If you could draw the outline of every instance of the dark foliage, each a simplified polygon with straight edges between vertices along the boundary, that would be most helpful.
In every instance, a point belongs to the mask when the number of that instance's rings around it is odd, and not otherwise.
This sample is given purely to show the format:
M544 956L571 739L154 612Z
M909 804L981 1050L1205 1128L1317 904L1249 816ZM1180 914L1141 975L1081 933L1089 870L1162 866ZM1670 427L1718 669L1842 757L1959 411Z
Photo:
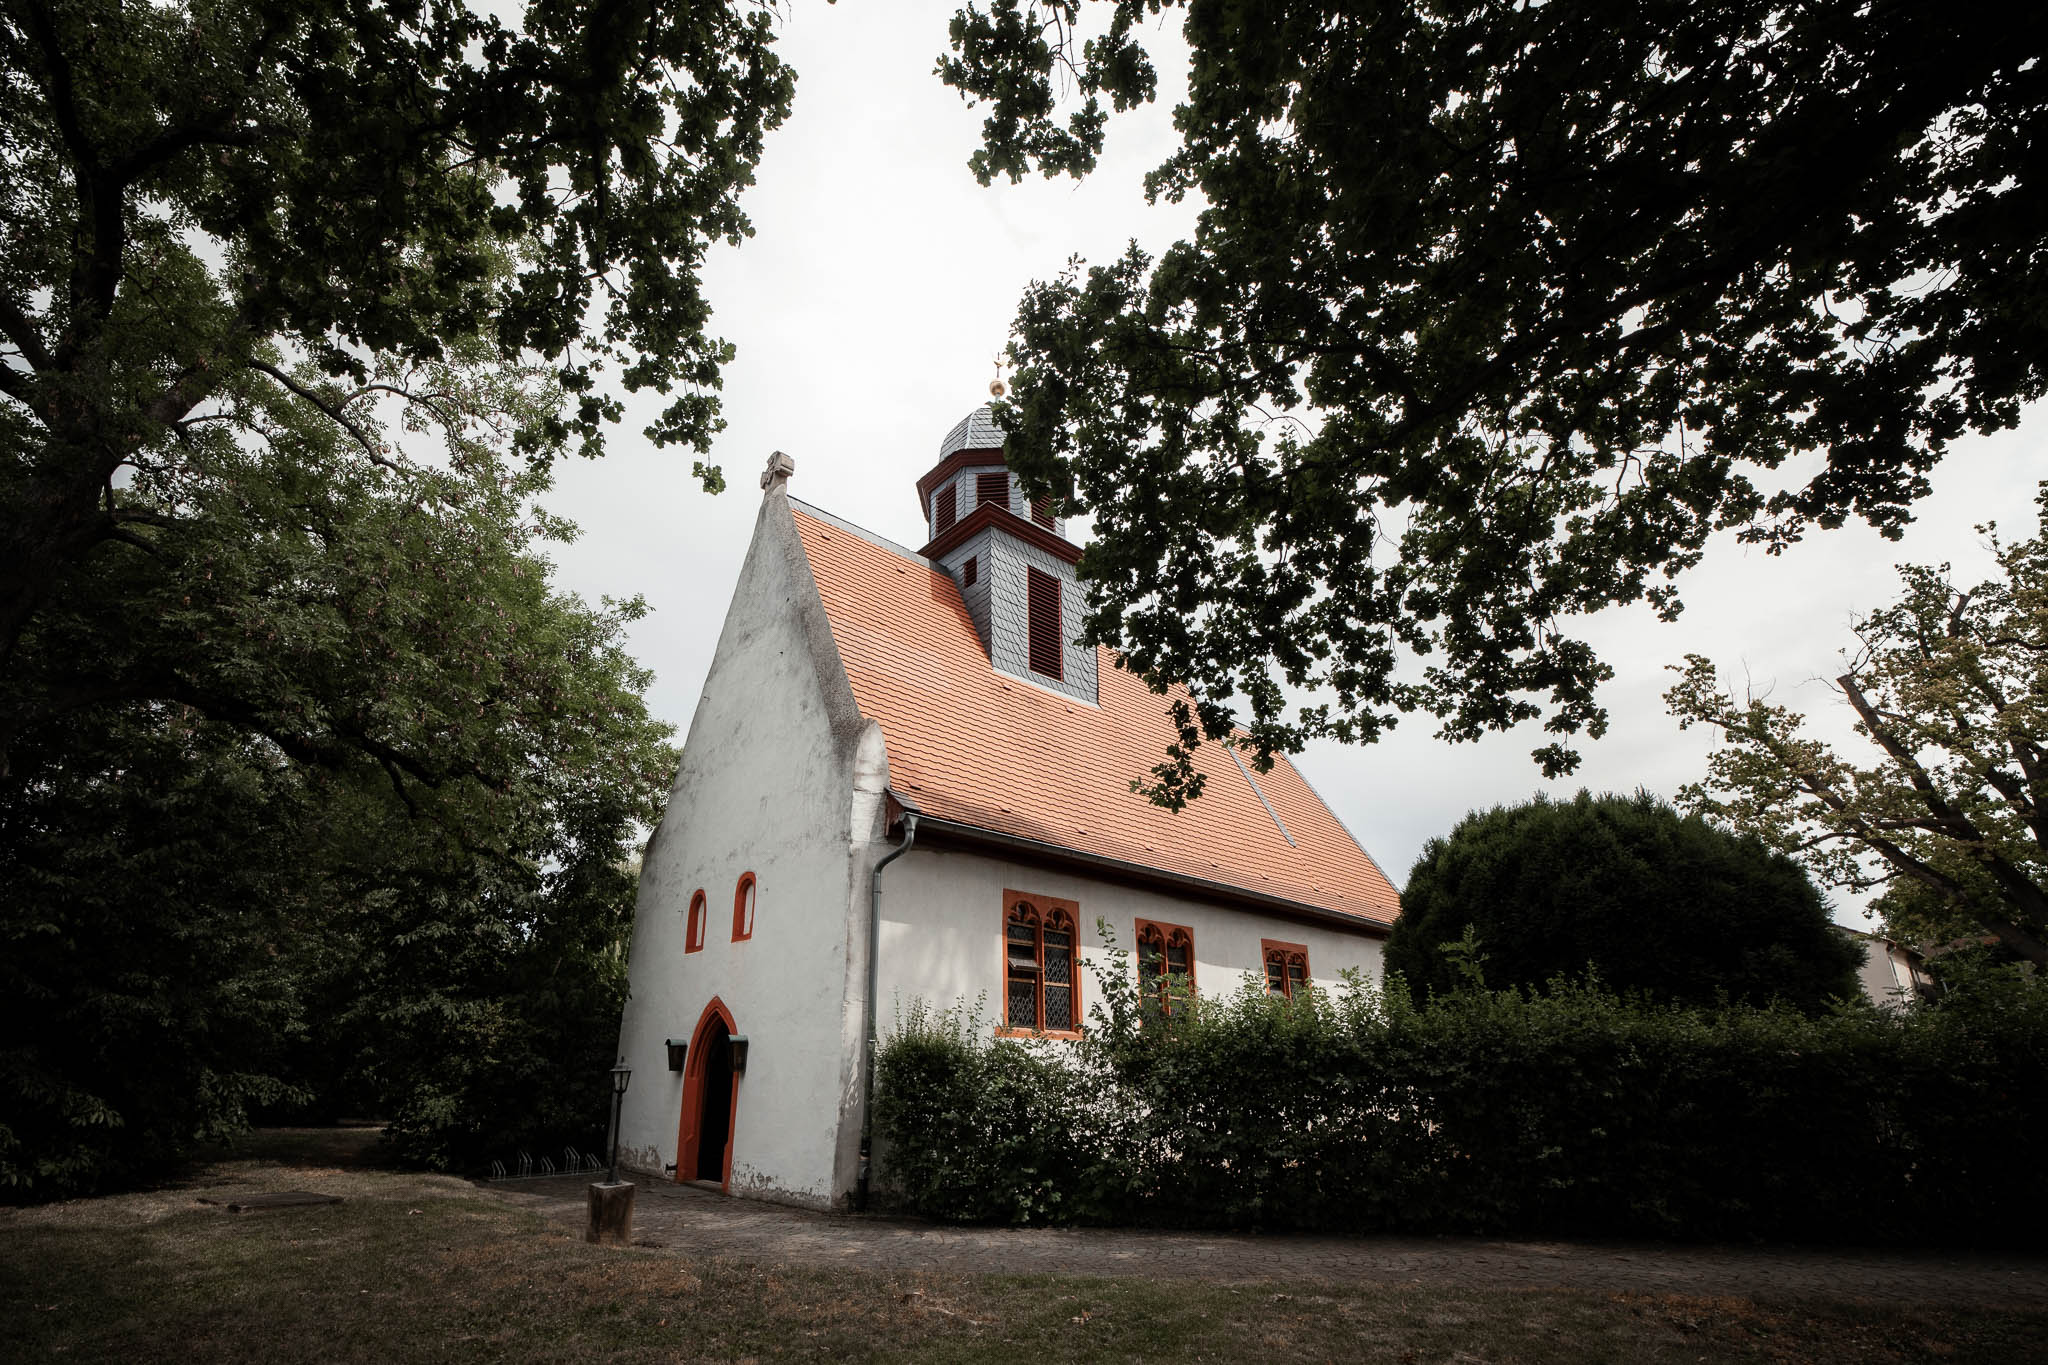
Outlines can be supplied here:
M619 866L637 826L650 822L673 761L619 640L639 601L592 607L552 592L533 544L572 533L536 504L555 458L597 454L628 390L665 396L649 437L709 451L727 345L712 334L698 276L705 251L751 231L736 201L794 90L761 7L540 0L508 20L451 0L392 6L364 0L0 0L0 832L0 1188L33 1199L126 1183L242 1126L252 1105L337 1104L389 1112L408 1156L440 1164L474 1161L501 1144L590 1141L615 1025L632 876Z
M641 698L648 680L621 647L638 602L596 609L552 591L532 540L569 533L532 508L545 476L506 469L485 444L452 441L448 467L338 472L331 440L278 423L256 454L229 440L189 454L184 477L136 484L130 506L168 505L179 514L138 545L115 545L52 599L24 641L24 658L56 675L96 672L116 685L133 671L196 696L237 698L234 724L199 706L88 692L23 732L0 799L0 1186L10 1198L45 1198L114 1187L167 1167L199 1141L233 1136L256 1105L334 1104L394 1118L405 1156L441 1165L470 1163L517 1145L587 1144L604 1119L603 1079L616 1029L634 878L624 861L637 828L652 821L675 758ZM440 377L467 398L475 394L453 370Z
M953 1219L1112 1221L1273 1230L1658 1237L1731 1240L2034 1244L2048 1207L2048 1181L2035 1154L2048 1126L2048 989L2013 972L1987 972L1937 1006L1898 1016L1859 1005L1812 1019L1783 1008L1694 1009L1625 1000L1599 987L1558 983L1547 993L1460 991L1415 1008L1399 986L1383 999L1364 989L1290 1003L1257 992L1176 1015L1171 1026L1131 1029L1098 1015L1093 1040L1058 1060L1001 1058L1024 1047L926 1031L906 1033L885 1047L880 1074L885 1178L924 1214Z
M1649 794L1598 797L1583 792L1567 803L1538 796L1529 803L1470 814L1446 837L1430 840L1408 876L1400 919L1386 945L1386 964L1420 994L1451 989L1464 981L1465 963L1443 948L1475 933L1487 985L1539 987L1555 977L1577 977L1591 968L1606 985L1668 1001L1709 1005L1720 997L1762 1004L1778 998L1810 1014L1854 993L1862 949L1832 926L1824 901L1801 866L1753 836L1734 835L1696 816L1683 816Z
M83 718L35 734L17 758L40 777L0 801L0 1197L51 1197L117 1187L162 1173L196 1143L231 1137L255 1107L299 1097L282 1076L281 1056L304 1021L293 971L306 883L319 842L298 777L209 724L171 714Z
M555 381L550 401L506 438L513 453L543 465L571 447L595 455L623 407L599 377L667 398L648 435L707 451L718 426L716 390L732 348L711 333L697 272L712 242L738 243L752 231L736 200L793 94L794 76L772 52L773 13L753 6L546 1L521 7L512 26L482 8L444 0L392 6L369 0L206 0L139 7L109 0L7 0L0 13L0 397L0 775L14 734L68 699L18 653L36 619L96 558L179 515L117 496L130 472L182 471L195 439L220 423L243 427L274 384L368 465L394 454L371 418L378 403L409 402L413 419L446 424L457 401L420 371L445 360L455 339L486 348L496 365L545 369ZM130 676L119 687L130 698L164 698L162 682ZM210 714L231 719L242 697L205 696ZM699 465L707 488L723 484L717 469Z
M1193 239L1032 285L1014 323L1009 459L1030 483L1093 515L1088 632L1150 678L1195 684L1188 739L1227 737L1242 698L1260 756L1320 734L1369 741L1408 710L1430 711L1454 740L1540 717L1560 736L1605 729L1596 691L1610 669L1564 629L1569 616L1642 599L1675 616L1675 578L1724 526L1771 547L1854 517L1896 535L1944 451L1962 432L2006 429L2048 383L2043 137L2048 135L2048 12L2039 7L1718 0L1289 0L1257 7L1121 0L1113 6L998 0L956 16L942 78L991 108L976 175L1083 174L1093 166L1111 112L1154 97L1147 29L1177 8L1191 55L1177 148L1147 181L1150 194L1204 204ZM1173 805L1199 789L1183 752L1154 773L1154 798ZM1780 491L1771 472L1808 451L1822 457ZM1553 776L1578 760L1558 741L1535 752ZM1306 704L1282 687L1325 689Z

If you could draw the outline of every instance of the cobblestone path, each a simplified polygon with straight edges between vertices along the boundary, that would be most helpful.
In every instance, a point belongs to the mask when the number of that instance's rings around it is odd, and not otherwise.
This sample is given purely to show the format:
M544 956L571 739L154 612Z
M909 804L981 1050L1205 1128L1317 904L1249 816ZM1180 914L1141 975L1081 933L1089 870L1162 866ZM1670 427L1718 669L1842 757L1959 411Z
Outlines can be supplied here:
M1996 1253L1487 1240L1476 1238L1274 1236L1116 1229L964 1228L906 1219L842 1216L723 1196L714 1190L641 1175L635 1214L635 1243L751 1264L855 1268L868 1271L1001 1272L1204 1279L1221 1282L1298 1281L1319 1283L1577 1289L1718 1295L1831 1298L2048 1308L2048 1257ZM580 1231L586 1222L585 1177L484 1184L483 1189Z

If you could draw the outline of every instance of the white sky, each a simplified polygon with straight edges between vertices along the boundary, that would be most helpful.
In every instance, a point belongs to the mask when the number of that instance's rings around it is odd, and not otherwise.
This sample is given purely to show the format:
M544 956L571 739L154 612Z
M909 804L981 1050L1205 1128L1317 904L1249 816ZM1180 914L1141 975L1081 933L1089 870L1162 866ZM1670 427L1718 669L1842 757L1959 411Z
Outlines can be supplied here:
M797 0L777 46L800 75L793 118L769 139L756 186L743 199L758 234L740 250L715 250L706 272L716 331L738 346L722 397L728 426L712 452L730 487L715 498L697 488L688 451L656 451L636 433L653 407L644 404L602 461L565 463L548 505L582 525L581 541L555 550L559 584L590 599L643 593L655 610L632 631L632 649L656 674L652 710L686 734L758 507L757 475L772 449L796 459L791 493L914 549L924 538L913 481L932 465L942 434L981 400L1024 286L1059 272L1070 254L1106 262L1134 237L1154 253L1192 229L1193 209L1145 206L1140 180L1174 145L1168 115L1178 71L1161 61L1163 104L1113 121L1105 161L1091 179L980 188L965 168L983 118L932 75L955 3L829 5ZM1816 536L1778 560L1725 539L1682 584L1688 610L1670 626L1643 609L1612 612L1578 626L1617 672L1602 696L1612 718L1606 738L1579 744L1585 763L1569 781L1546 785L1527 754L1547 739L1535 725L1463 746L1435 741L1428 717L1412 717L1388 740L1368 748L1313 744L1298 764L1398 885L1428 838L1445 833L1469 810L1522 800L1538 789L1672 792L1703 774L1708 735L1679 731L1661 704L1670 665L1696 652L1844 734L1843 706L1820 680L1836 675L1851 613L1880 604L1894 591L1893 563L1949 561L1974 582L1991 567L1973 525L1995 518L2009 539L2030 535L2048 413L2036 408L2018 431L1956 446L1904 542L1887 543L1860 525ZM1836 917L1862 922L1847 904Z

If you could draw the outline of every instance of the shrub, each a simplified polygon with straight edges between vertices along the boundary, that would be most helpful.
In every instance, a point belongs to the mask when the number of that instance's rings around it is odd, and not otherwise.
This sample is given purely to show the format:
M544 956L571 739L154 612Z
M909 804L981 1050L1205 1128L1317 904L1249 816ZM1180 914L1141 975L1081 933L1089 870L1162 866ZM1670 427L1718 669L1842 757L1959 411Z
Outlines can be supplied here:
M985 1030L974 1011L932 1011L916 1003L878 1054L876 1120L889 1191L913 1209L936 1210L961 1221L1042 1222L1098 1221L1114 1215L1127 1188L1113 1131L1116 1115L1128 1108L1127 1098L1111 1096L1116 1081L1094 1053L1077 1065L1051 1053L1049 1044L1006 1039L980 1043Z
M1579 976L1591 968L1619 991L1642 991L1660 999L1708 1006L1723 997L1763 1004L1777 998L1815 1015L1832 999L1854 995L1861 948L1833 929L1822 897L1800 866L1750 836L1738 836L1695 816L1681 815L1650 794L1594 797L1583 791L1570 802L1534 801L1471 814L1446 837L1429 841L1403 891L1403 913L1386 945L1386 964L1422 993L1452 989L1460 969L1440 951L1473 930L1486 954L1488 982L1495 986L1540 986L1560 975Z
M1935 1006L1895 1015L1852 1004L1811 1018L1785 1006L1686 1007L1619 995L1596 980L1554 982L1547 991L1455 989L1416 1007L1398 982L1383 995L1363 982L1289 1003L1248 988L1144 1027L1124 1015L1115 971L1102 975L1090 1038L1061 1058L918 1012L885 1046L878 1075L884 1181L919 1212L959 1220L1106 1220L1243 1228L1818 1240L2023 1241L2048 1213L2048 1179L2033 1156L2048 1130L2048 985L1997 972Z

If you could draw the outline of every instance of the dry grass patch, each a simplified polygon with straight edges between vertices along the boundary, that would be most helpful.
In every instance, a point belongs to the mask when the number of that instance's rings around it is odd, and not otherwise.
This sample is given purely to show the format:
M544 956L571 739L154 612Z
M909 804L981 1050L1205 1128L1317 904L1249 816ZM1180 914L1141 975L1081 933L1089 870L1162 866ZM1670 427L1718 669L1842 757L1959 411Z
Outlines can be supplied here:
M887 1360L1228 1360L1263 1356L1401 1362L1510 1361L1659 1365L1701 1361L2014 1361L2048 1358L2044 1315L1581 1292L1219 1285L1031 1276L901 1274L743 1266L655 1249L601 1250L451 1178L332 1165L284 1164L245 1156L213 1166L185 1187L0 1213L0 1360L232 1361ZM346 1203L236 1215L197 1201L262 1188L340 1193Z

